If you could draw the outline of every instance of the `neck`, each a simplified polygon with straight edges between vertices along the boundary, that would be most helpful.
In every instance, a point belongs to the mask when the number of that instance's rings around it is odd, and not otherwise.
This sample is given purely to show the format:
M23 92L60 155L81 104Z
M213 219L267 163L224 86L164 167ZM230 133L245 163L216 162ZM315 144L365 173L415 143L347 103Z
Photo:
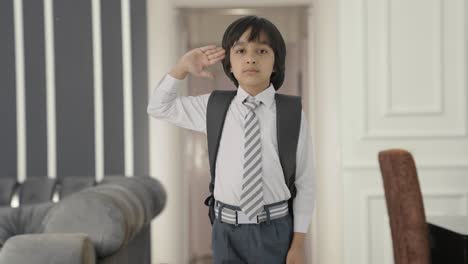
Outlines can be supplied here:
M269 87L269 84L265 85L265 84L261 86L254 86L242 85L243 84L239 85L251 96L253 96L253 97L260 93Z

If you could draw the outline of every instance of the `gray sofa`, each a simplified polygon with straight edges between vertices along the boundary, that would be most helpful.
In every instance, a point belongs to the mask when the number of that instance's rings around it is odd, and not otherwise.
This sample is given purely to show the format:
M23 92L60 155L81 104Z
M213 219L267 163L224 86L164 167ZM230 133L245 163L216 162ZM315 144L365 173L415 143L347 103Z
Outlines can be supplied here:
M127 263L150 263L150 221L163 210L166 200L166 194L160 182L153 178L145 176L124 177L120 176L106 176L103 181L97 184L90 177L65 177L58 181L44 177L32 177L20 185L13 180L0 177L0 264L12 264L35 263L40 264L65 263L69 264L110 263L116 264ZM9 207L15 197L19 203L19 207Z

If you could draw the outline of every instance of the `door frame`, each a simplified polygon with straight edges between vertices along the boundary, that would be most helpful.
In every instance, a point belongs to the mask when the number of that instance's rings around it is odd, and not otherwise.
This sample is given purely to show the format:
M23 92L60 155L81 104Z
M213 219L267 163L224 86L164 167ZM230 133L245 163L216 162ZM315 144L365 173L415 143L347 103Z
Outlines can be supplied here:
M313 134L316 183L316 203L311 228L307 235L312 243L311 248L306 250L313 263L343 263L343 185L339 123L340 115L339 111L340 91L338 20L339 0L295 0L287 3L291 5L308 6L308 57L309 65L307 73L311 89L303 100L309 105L307 115ZM179 129L163 121L149 118L150 166L150 175L159 179L166 188L168 198L165 210L152 223L152 263L188 263L188 242L186 229L187 214L179 207L184 201L186 187L184 184L181 167L182 137ZM253 5L251 1L241 0L234 2L224 0L201 0L196 2L189 0L147 0L148 36L148 96L159 80L177 61L181 47L173 44L181 42L178 33L181 27L178 18L178 8L237 7L284 6L284 1L276 0L259 0ZM170 152L170 158L162 154Z

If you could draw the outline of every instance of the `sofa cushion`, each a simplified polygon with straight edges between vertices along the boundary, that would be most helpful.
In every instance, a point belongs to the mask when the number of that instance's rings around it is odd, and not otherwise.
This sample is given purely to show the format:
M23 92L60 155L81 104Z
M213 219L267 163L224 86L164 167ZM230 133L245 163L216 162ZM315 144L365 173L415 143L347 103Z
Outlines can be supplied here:
M21 205L41 203L51 201L52 199L56 184L56 179L53 179L45 177L35 176L37 177L29 177L20 185L19 192L19 200Z
M49 209L53 207L53 202L47 202L34 205L27 205L20 207L16 208L4 207L0 207L0 247L11 237L16 235L25 234L30 234L39 233L43 231L42 221L46 214L48 213Z
M8 238L15 235L16 231L16 226L15 222L16 218L16 214L14 213L13 208L7 207L0 207L0 248L2 247Z
M69 176L58 179L60 183L60 187L59 194L61 199L62 199L72 194L82 190L86 188L94 186L96 182L95 181L94 177L88 176Z

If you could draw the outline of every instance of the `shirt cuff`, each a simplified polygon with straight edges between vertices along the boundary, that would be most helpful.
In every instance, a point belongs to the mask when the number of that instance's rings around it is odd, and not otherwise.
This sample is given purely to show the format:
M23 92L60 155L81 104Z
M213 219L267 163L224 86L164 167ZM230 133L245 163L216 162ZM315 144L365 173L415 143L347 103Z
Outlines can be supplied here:
M178 85L178 84L183 81L171 76L168 72L161 80L158 84L159 89L160 89L166 92L172 93L176 93Z
M298 213L294 212L294 232L307 233L308 230L312 219L312 214L302 213Z

